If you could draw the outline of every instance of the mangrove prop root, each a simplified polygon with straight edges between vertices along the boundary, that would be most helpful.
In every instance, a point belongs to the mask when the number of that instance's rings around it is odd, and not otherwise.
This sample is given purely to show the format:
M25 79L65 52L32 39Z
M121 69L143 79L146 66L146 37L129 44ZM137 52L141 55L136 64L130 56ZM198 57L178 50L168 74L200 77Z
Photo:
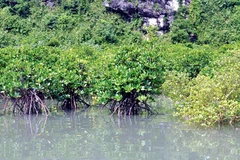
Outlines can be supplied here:
M1 98L4 99L5 99L4 109L3 110L5 114L7 107L9 103L9 98L5 95L2 94Z
M133 101L129 99L123 99L119 101L114 101L110 106L110 110L113 116L113 114L117 113L118 116L125 115L136 115L140 114L144 111L148 112L148 114L157 114L157 112L152 109L152 107L145 102L141 102L137 100L133 100Z
M40 92L34 89L23 89L18 92L20 92L20 96L16 98L13 97L9 99L12 101L12 111L13 113L18 112L22 114L37 114L42 113L42 110L46 115L49 113L49 109L48 108L45 104L44 100L45 98L42 92ZM5 111L8 105L8 100L6 100L5 107Z
M85 101L83 97L81 97L78 95L71 94L70 97L71 98L67 98L62 102L61 106L63 110L64 110L68 109L66 110L76 109L78 107L78 103L79 103L84 106L85 111L90 105L91 104L89 104Z
M158 114L157 111L153 110L153 108L145 101L139 101L137 97L138 97L138 93L136 92L131 92L133 93L129 93L124 96L123 97L120 101L112 100L109 104L110 110L112 114L112 115L116 113L118 116L125 115L136 115L140 114L145 111L146 112L151 115L154 114Z

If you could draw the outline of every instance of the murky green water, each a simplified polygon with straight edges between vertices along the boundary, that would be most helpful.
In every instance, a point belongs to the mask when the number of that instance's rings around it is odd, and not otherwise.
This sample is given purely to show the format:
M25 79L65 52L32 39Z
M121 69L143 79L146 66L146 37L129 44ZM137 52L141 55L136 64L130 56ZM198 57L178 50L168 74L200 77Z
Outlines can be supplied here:
M192 128L176 121L173 117L165 115L156 116L148 118L146 117L126 117L120 120L117 118L113 118L103 112L97 111L85 112L87 113L75 112L68 113L64 112L53 114L47 117L43 116L18 116L8 115L0 116L0 160L78 160L82 159L99 160L115 160L113 159L130 160L146 159L153 160L205 160L209 159L218 160L234 160L240 159L240 130L232 128L202 129Z

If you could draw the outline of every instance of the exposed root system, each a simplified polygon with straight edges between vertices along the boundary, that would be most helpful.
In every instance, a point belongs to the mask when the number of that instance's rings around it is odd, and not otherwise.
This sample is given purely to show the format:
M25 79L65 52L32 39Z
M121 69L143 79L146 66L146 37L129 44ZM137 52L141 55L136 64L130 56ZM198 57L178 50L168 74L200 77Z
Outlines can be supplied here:
M76 109L78 108L78 104L82 105L83 107L84 105L84 109L86 109L91 105L85 101L83 97L80 96L73 93L71 93L70 96L70 98L66 98L62 103L61 106L63 110L67 110Z
M4 113L9 105L9 101L13 102L12 103L12 111L13 113L30 114L39 114L43 112L46 114L50 113L49 112L49 110L47 107L44 102L45 97L44 97L43 93L34 89L23 89L19 91L20 95L18 98L12 98L14 97L8 98L7 97L4 107Z
M151 115L154 114L158 114L156 110L155 112L150 105L148 105L146 101L142 101L142 102L138 100L138 92L134 91L133 91L130 93L125 94L121 100L120 101L112 100L110 103L110 108L112 115L116 113L119 117L123 115L138 115L144 113L142 112L146 112Z

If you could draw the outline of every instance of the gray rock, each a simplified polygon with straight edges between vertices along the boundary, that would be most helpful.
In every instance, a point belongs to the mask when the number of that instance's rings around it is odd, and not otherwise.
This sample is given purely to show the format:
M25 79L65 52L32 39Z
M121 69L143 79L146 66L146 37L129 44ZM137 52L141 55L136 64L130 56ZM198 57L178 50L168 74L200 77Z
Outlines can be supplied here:
M182 3L182 5L187 6L190 4L191 0L183 0Z
M129 17L133 17L134 14L137 13L136 9L137 9L134 3L131 3L124 0L112 0L109 4L108 0L105 0L104 2L104 6L107 8L120 13L125 15Z
M56 4L56 0L42 0L42 2L44 2L46 6L50 7L51 8L55 6Z
M110 0L105 0L104 2L104 6L109 9L117 12L126 16L131 19L135 15L137 14L144 19L142 20L144 21L143 26L154 26L158 27L158 30L160 34L167 32L174 19L174 15L176 11L177 11L179 7L179 3L178 0L137 0L129 2L128 0L114 0L108 1ZM192 1L190 0L183 0L181 5L188 5Z

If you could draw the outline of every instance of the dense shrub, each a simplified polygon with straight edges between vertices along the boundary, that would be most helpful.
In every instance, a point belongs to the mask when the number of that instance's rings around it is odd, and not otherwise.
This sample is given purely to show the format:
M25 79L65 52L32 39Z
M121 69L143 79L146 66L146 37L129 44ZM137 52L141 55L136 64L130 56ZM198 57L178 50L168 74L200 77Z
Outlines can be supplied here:
M145 43L143 47L133 45L120 47L113 50L115 53L113 59L109 63L106 69L105 73L102 74L96 84L97 92L98 97L100 102L105 103L111 102L110 108L113 113L117 111L119 115L124 114L133 114L140 113L142 109L149 111L151 113L152 111L149 105L147 104L148 100L151 100L153 94L159 94L161 85L164 80L164 64L160 54L155 50L153 45Z
M26 18L29 16L30 16L31 13L30 8L30 4L27 2L18 2L17 4L12 7L11 8L10 10L13 15L17 15L21 17Z
M90 80L87 73L87 68L86 66L88 62L87 60L90 52L93 54L94 51L90 49L85 49L86 47L79 48L62 51L58 49L50 47L38 47L33 49L25 47L16 49L12 48L6 48L0 50L1 68L0 88L1 92L7 97L14 99L20 99L24 96L22 94L26 91L30 92L35 91L41 92L45 96L49 98L54 98L60 101L64 101L63 108L77 108L77 102L83 103L85 105L89 105L85 102L85 98L89 96L89 92L87 91L90 87ZM19 100L19 104L15 104L18 106L22 105ZM24 101L29 101L30 97L29 98Z
M178 15L172 26L172 31L170 35L173 42L176 43L185 43L189 41L188 35L194 34L198 38L193 40L200 44L212 44L216 45L234 43L240 40L239 33L239 29L240 25L238 16L239 14L239 3L234 1L230 1L208 0L204 1L198 0L193 0L187 10L185 11L186 7L185 7L179 11Z
M15 43L14 36L10 34L9 34L5 31L0 29L0 48L2 48L6 47Z
M174 45L167 43L168 44L159 45L159 50L164 54L162 54L165 60L166 66L166 70L171 71L184 72L188 74L190 78L193 78L197 76L201 70L210 63L212 59L215 55L213 49L208 46L204 46L200 47L193 45L189 44L185 45L178 44Z
M54 14L48 14L44 16L43 21L44 24L47 30L50 30L57 29L58 21L58 17L59 19L58 15L57 15L53 13Z
M63 6L64 10L68 10L73 14L83 14L87 12L88 11L90 7L90 3L94 1L95 0L70 0L68 1L63 1L61 2L61 6Z
M61 14L58 19L58 28L62 30L66 30L69 31L73 29L76 24L75 19L73 16L66 14Z
M240 110L240 82L240 63L239 50L235 50L231 51L227 51L227 53L219 59L216 59L211 66L215 66L210 72L207 66L205 71L203 68L204 75L198 75L195 79L190 80L186 74L170 74L167 79L163 85L166 94L176 100L177 104L177 110L176 115L177 115L185 119L190 123L197 123L203 126L211 126L217 123L221 124L225 122L229 122L231 124L239 120Z

